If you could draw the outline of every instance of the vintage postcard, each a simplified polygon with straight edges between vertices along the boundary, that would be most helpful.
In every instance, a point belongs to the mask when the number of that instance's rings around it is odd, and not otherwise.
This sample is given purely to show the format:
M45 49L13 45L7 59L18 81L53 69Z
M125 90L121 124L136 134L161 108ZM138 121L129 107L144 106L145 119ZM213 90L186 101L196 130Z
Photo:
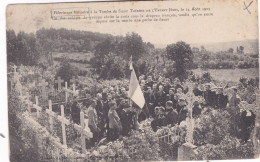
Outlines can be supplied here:
M258 0L173 0L171 1L139 1L30 4L12 4L7 6L6 13L8 105L10 156L11 162L32 161L151 161L220 160L247 159L260 158L259 69Z

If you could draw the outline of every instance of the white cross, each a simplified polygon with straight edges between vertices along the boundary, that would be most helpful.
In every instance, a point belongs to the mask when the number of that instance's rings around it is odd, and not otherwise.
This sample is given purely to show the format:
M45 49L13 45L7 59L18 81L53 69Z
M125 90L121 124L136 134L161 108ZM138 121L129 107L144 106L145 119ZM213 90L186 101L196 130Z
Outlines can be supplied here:
M58 90L61 90L61 83L63 83L65 81L60 78L62 77L58 77L57 81L56 79L55 82L56 83L58 84Z
M13 65L14 73L18 72L17 71L17 66L15 64L14 67Z
M63 143L64 146L67 146L66 139L66 134L65 125L69 125L70 123L70 121L69 120L65 118L64 113L64 107L65 106L61 105L61 115L58 115L58 119L62 124L62 129Z
M92 132L86 131L86 128L84 128L89 126L86 125L85 127L84 118L84 112L81 112L80 115L80 126L76 124L74 124L74 128L78 131L79 131L81 135L81 139L82 153L85 153L86 152L86 148L85 141L86 135L88 138L92 138L93 136Z
M31 112L31 106L34 104L29 100L29 99L25 101L27 101L27 105L28 107L27 108L30 114Z
M33 109L34 107L37 111L37 119L39 116L39 112L43 109L39 106L37 105L39 105L38 100L38 96L35 96L35 104L33 104Z
M57 117L56 116L55 112L52 111L52 101L50 100L48 101L49 107L49 109L46 109L46 113L49 114L50 129L52 132L53 128L53 117Z

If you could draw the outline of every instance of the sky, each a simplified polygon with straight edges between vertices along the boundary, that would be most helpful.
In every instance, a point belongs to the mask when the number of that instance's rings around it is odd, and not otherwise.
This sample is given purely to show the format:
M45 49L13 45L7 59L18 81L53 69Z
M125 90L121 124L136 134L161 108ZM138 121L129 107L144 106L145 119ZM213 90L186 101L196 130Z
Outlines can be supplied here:
M181 40L190 43L211 43L220 42L239 41L247 39L258 39L258 24L257 1L253 1L248 8L249 12L245 10L245 4L248 5L253 0L245 0L245 2L237 0L184 0L178 1L128 2L80 3L46 4L9 5L6 12L7 18L7 29L13 29L16 33L20 31L28 32L34 32L41 28L63 28L90 31L104 33L108 33L114 35L124 35L129 32L135 32L142 36L143 40L155 44L167 44L174 43ZM144 23L140 22L133 22L129 23L125 22L117 23L110 23L98 24L93 20L51 20L51 11L68 11L75 10L75 8L80 8L99 11L100 10L128 10L128 15L135 15L137 13L129 13L130 9L142 10L151 9L171 9L189 8L190 12L182 12L187 13L191 16L185 17L179 17L173 18L166 22L148 22ZM204 12L202 13L213 13L213 16L193 17L192 14L198 13L198 11L192 11L193 6L195 8L210 8L210 11ZM114 15L112 14L96 14L92 13L91 16ZM158 13L139 13L145 16L148 14L159 14ZM122 13L118 16L126 15ZM178 12L170 12L173 13L178 14Z

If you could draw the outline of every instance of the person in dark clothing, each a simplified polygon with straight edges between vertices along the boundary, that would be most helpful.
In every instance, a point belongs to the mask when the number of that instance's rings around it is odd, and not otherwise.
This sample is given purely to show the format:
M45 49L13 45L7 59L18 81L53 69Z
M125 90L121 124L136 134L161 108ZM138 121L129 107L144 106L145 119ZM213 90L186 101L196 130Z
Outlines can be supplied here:
M108 131L109 127L109 125L108 112L110 108L109 104L112 100L112 98L110 94L108 94L107 99L103 104L103 116L104 122L106 126L105 125L106 133Z
M227 105L228 101L228 96L223 94L223 89L224 88L220 87L218 88L217 89L216 94L214 98L214 108L217 109L225 109Z
M156 94L156 106L161 106L165 107L166 97L166 95L164 91L163 92L163 87L161 84L159 87L159 90Z
M136 112L131 111L131 109L128 104L128 107L123 108L121 112L120 117L119 115L122 125L122 135L125 136L129 136L129 134L132 128L134 128L134 118L133 120L135 113Z
M105 131L105 125L104 114L104 110L103 106L104 107L102 99L102 94L98 93L97 96L97 101L96 101L97 103L95 107L97 113L98 121L98 126L101 131L98 133L100 133L99 136L100 138L104 135Z
M238 135L242 140L243 142L247 142L250 137L250 135L255 125L255 120L256 116L255 115L252 111L253 110L247 111L249 110L245 110L240 113L240 119L238 124L239 132L238 130Z
M165 79L164 92L167 94L169 94L169 91L171 87L170 83L170 79L168 78Z
M153 83L152 76L148 76L146 84L147 87L151 87L152 88L153 87Z
M199 116L201 114L202 110L202 109L198 101L195 101L193 104L192 113L192 117L195 118Z
M102 97L103 102L105 102L107 100L108 90L107 88L103 88Z
M166 115L164 119L163 124L165 126L169 125L173 126L177 123L178 119L178 115L177 111L173 109L173 105L172 101L167 101L166 104Z
M210 84L206 84L205 87L205 91L203 92L203 96L205 100L205 104L206 102L205 106L213 106L214 100L214 96L216 95L215 92L211 91L210 88Z
M176 109L178 102L178 101L175 96L174 92L174 88L172 88L169 90L169 94L167 100L168 101L172 101L173 105L173 108Z
M182 121L186 120L186 118L188 114L188 110L186 109L187 103L187 101L182 97L181 96L178 100L178 105L177 109L178 115L178 123L179 125Z
M148 99L147 104L148 104L147 107L148 105L149 115L154 118L155 118L156 115L155 114L156 97L156 95L155 91L151 90L148 86L148 92L147 90L148 94L147 101Z
M72 121L76 124L80 124L80 111L81 111L77 101L76 98L77 100L76 96L74 96L74 100L71 107L71 111Z
M203 91L199 90L198 85L196 82L193 88L193 92L195 96L203 96Z
M155 110L156 118L151 122L151 126L154 132L155 132L159 129L157 128L163 126L164 123L165 111L164 107L155 107Z

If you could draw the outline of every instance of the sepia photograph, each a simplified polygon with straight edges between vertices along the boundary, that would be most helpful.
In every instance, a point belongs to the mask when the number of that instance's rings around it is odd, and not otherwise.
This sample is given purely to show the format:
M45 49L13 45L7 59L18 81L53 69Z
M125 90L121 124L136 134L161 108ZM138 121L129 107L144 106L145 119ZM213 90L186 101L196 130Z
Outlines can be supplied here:
M29 162L40 161L44 162L127 161L186 161L256 159L260 158L260 125L259 60L258 14L258 0L235 1L207 0L173 0L171 1L126 1L102 2L9 4L6 9L6 28L8 112L9 144L9 157L11 162Z

